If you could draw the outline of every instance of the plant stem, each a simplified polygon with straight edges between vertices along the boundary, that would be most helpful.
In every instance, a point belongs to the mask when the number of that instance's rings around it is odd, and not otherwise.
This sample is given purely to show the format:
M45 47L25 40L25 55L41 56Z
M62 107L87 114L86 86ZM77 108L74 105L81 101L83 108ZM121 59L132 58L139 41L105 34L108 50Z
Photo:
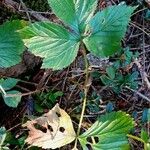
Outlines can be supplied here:
M83 52L82 50L85 64L85 76L84 89L83 87L84 91L84 94L83 103L81 115L78 127L77 134L77 138L79 136L82 124L83 119L86 106L87 100L87 95L89 88L90 85L89 80L89 65L88 60L86 54L86 49L84 45L82 46L83 48ZM77 146L77 139L76 139L74 147L75 150Z
M147 150L147 148L146 144L144 140L138 137L133 135L127 134L127 138L128 137L132 139L136 140L144 144L144 150Z
M145 143L142 139L138 137L133 135L127 134L127 138L128 137L132 139L136 140L142 143Z

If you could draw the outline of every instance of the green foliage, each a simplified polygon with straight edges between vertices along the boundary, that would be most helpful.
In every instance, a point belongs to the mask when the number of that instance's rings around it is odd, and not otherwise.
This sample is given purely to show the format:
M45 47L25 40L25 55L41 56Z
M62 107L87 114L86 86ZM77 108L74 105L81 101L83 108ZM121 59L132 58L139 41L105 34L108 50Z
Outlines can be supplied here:
M9 78L5 80L1 79L0 81L0 85L1 89L0 90L2 94L2 96L6 105L10 106L8 107L12 107L16 108L21 100L21 93L19 91L15 90L11 90L12 88L16 86L16 85L19 80L11 78Z
M150 20L150 12L149 8L146 12L145 18L148 20Z
M7 134L6 131L5 127L1 127L0 130L0 150L9 150L9 147L8 149L7 145L4 144L4 142L6 139Z
M43 63L42 68L53 68L53 70L58 70L66 67L72 63L76 57L79 49L79 45L84 43L89 51L98 56L109 56L115 53L120 47L120 42L124 35L132 12L134 11L135 7L132 7L124 5L111 6L107 8L101 12L97 12L95 16L93 16L96 8L97 0L65 0L61 1L55 0L48 0L51 7L54 12L64 23L68 25L67 29L59 25L48 22L39 22L31 24L20 31L20 33L26 45L32 53L43 58Z
M138 88L138 84L137 80L139 73L136 71L132 72L134 73L126 72L125 73L126 68L130 67L130 64L133 62L131 61L137 57L137 54L134 55L131 51L130 52L128 48L121 52L120 53L120 57L110 66L106 68L106 74L105 74L100 77L102 82L106 85L112 88L114 92L118 93L124 89L126 85L132 89L136 89Z
M37 101L35 101L35 110L40 113L43 113L44 111L44 109L50 109L55 105L57 100L58 100L59 97L63 96L63 92L59 91L49 91L48 93L42 92L44 93L38 94L36 96Z
M145 123L150 122L150 108L144 108L142 114L142 123Z
M117 93L121 92L126 86L130 87L132 89L137 89L138 87L138 82L136 81L138 77L139 73L137 72L130 73L127 75L122 75L122 73L120 73L116 72L115 76L116 76L113 80L110 76L104 75L101 76L101 81L106 85L112 88L113 91Z
M100 106L99 108L100 102L101 97L100 96L95 93L97 92L93 92L90 98L88 99L87 104L86 106L90 113L96 113L100 111Z
M92 19L89 24L90 28L91 35L87 37L83 40L85 44L90 51L97 56L103 56L103 57L112 55L113 54L120 49L121 45L120 42L126 31L127 26L129 22L129 19L131 15L135 8L124 5L117 5L119 6L115 6L109 7L105 9L101 12L96 13L96 14Z
M124 149L128 150L129 149L129 145L128 140L126 136L134 126L134 123L132 118L128 115L123 112L113 112L105 115L102 115L86 132L79 136L79 140L82 146L83 150L84 150L88 149L87 144L91 146L93 150L106 150L104 149L111 150L120 150ZM87 139L92 137L97 138L99 139L94 144L90 143Z
M10 90L12 91L8 91L6 94L8 95L3 95L3 98L5 102L5 104L9 106L10 107L12 107L17 108L17 107L21 100L21 93L20 92L15 90ZM10 97L9 95L10 93Z
M74 0L76 1L70 0L66 0L62 1L56 0L48 0L49 4L53 11L56 15L58 17L65 23L68 25L79 34L84 32L86 24L92 17L92 16L96 9L97 4L97 0Z
M114 62L114 66L116 69L128 67L128 65L130 65L134 59L136 59L139 55L137 51L135 54L131 51L130 52L130 48L128 47L122 50L118 53L118 59Z
M15 85L16 87L16 83L17 84L19 80L17 79L11 78L9 78L5 80L3 79L0 80L0 83L4 90L9 90L13 88Z
M114 79L116 75L116 71L114 67L112 66L110 66L106 68L106 72L111 79L113 80Z
M25 144L25 140L26 136L22 135L18 137L17 138L15 134L10 132L11 131L6 131L5 127L1 127L0 130L0 150L10 150L9 146L11 146L11 150L13 145L14 146L17 148L22 149L23 149L23 148Z
M147 132L143 129L141 131L141 139L143 140L144 146L144 150L149 150L150 148L150 138Z
M59 25L54 24L49 22L39 22L37 23L32 24L22 30L21 31L22 35L25 40L24 39L25 44L29 49L33 53L36 55L41 57L44 58L42 68L53 68L54 70L58 70L63 68L69 65L74 60L77 55L78 50L79 46L78 37L69 32L65 29Z
M121 41L125 34L127 26L130 20L130 16L136 7L131 7L123 4L110 6L100 12L95 13L97 6L98 0L47 0L52 10L56 15L62 21L62 25L55 24L51 22L34 22L22 29L21 28L26 25L20 21L8 22L0 26L0 67L9 67L18 63L21 59L21 55L24 49L23 43L20 37L21 36L29 51L30 51L34 54L43 58L43 63L42 68L51 68L54 70L58 70L69 66L75 59L80 47L85 46L86 49L96 56L103 57L110 56L116 53L121 47ZM101 116L88 130L78 137L78 134L77 136L84 150L88 149L89 144L93 150L119 150L124 149L128 150L130 147L128 142L127 135L134 126L134 121L130 116L123 112L113 112ZM118 69L121 67L125 67L131 62L133 55L129 50L123 55L124 60L120 59L114 65L107 68L106 71L106 75L102 75L101 78L104 84L111 86L116 92L120 90L125 86L129 86L133 89L137 87L135 80L138 76L137 72L123 76ZM9 107L17 107L21 99L21 93L13 89L19 80L9 78L5 80L0 80L0 89L5 102ZM51 109L56 102L57 98L63 95L63 93L58 91L58 92L51 91L37 96L39 101L35 102L35 110L42 113L45 108ZM99 111L99 98L96 94L94 101L86 103L91 112L94 110ZM6 138L6 132L5 128L0 128L0 149L9 149L5 146L4 142ZM143 130L140 137L147 143L147 138L146 134ZM107 111L113 111L113 104L108 105ZM24 143L24 136L17 141L20 145ZM92 139L95 142L88 141L88 138ZM53 116L51 117L56 117L57 115ZM83 108L84 111L85 106ZM79 130L80 132L80 125Z
M25 23L20 21L13 21L11 22L7 22L0 26L0 67L9 67L14 65L20 62L21 60L21 54L24 50L24 45L19 35L20 34L15 31L25 26Z
M141 139L146 143L148 143L149 137L148 133L143 129L141 131Z

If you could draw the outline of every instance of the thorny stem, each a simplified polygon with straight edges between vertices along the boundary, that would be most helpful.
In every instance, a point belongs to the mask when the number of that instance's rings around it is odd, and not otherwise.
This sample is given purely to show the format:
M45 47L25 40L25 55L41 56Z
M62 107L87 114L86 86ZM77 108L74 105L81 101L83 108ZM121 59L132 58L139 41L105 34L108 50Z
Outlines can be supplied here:
M89 78L89 72L90 74L89 69L89 65L86 54L86 49L83 43L82 46L83 50L82 51L84 59L85 65L85 76L84 89L83 87L84 91L83 104L82 108L81 115L77 131L77 138L79 136L82 124L83 119L86 106L87 100L87 95L89 88L90 84L89 81L90 83ZM77 146L77 139L76 139L74 147L75 150Z

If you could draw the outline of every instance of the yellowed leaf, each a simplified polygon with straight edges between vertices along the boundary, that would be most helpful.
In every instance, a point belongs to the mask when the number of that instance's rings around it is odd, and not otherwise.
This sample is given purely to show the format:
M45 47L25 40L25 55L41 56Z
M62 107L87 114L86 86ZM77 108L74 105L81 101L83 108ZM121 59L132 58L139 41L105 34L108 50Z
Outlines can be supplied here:
M61 147L70 143L75 140L76 136L70 116L63 110L60 108L58 104L56 104L54 108L49 111L49 112L38 118L34 120L29 121L23 125L23 127L27 127L29 130L29 134L26 140L26 142L32 146L43 147L41 148L47 149L52 148L50 149L55 149Z

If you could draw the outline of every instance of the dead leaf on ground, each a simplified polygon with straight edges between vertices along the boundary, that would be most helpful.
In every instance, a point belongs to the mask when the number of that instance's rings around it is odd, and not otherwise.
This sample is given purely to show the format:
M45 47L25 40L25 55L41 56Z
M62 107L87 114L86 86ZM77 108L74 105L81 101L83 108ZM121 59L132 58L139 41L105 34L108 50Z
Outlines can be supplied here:
M61 147L70 143L75 140L76 136L70 116L63 110L60 108L58 104L56 104L54 108L49 111L49 112L38 118L34 120L29 121L23 125L23 127L27 127L29 130L29 134L26 140L26 142L32 146L43 147L41 148L47 149L52 148L50 149L55 149Z

